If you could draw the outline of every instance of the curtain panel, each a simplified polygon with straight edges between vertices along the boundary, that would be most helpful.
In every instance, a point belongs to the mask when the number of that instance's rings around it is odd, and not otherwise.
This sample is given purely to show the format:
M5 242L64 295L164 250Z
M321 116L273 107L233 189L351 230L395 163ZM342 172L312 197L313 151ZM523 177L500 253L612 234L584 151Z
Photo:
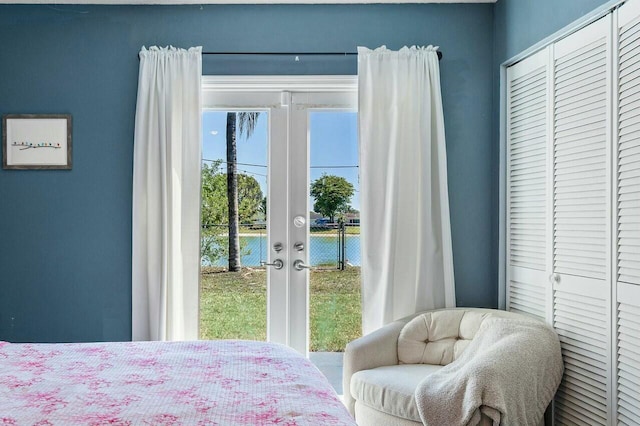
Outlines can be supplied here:
M358 47L359 111L359 128L361 179L362 277L363 333L368 333L390 322L422 310L455 306L455 293L448 196L444 120L443 116L437 47L405 47L398 51L392 51L383 46L376 50Z
M200 246L199 242L200 228L201 97L201 47L186 49L152 47L141 50L134 139L132 265L132 340L194 340L198 338L198 313Z

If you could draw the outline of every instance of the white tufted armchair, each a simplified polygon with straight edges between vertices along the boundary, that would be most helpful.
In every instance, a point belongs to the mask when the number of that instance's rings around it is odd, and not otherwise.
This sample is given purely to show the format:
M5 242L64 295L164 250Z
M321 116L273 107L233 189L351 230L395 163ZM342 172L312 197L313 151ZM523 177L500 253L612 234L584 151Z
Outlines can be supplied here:
M430 311L413 315L390 324L347 345L344 357L343 384L345 404L360 426L422 425L424 420L424 409L432 402L421 400L426 397L417 390L435 373L459 359L463 362L468 362L472 353L461 359L462 355L475 337L482 323L489 318L500 318L545 326L539 321L530 317L498 310L469 308L456 308ZM549 368L541 374L539 369L532 373L533 382L545 381L549 383L532 384L525 382L522 386L540 386L541 391L533 395L542 395L536 403L536 418L542 412L552 398L562 375L562 365L557 337L552 330L551 333L556 340L550 344L552 352L549 358L528 360L533 364L545 362L549 364L559 363L559 367ZM494 420L485 414L486 410L478 410L469 424L492 425ZM488 377L511 374L511 371L489 370ZM457 410L452 395L451 410ZM509 358L519 349L512 348L515 352L509 352ZM544 424L537 419L533 424ZM501 368L489 365L489 369ZM503 353L505 348L497 348ZM457 368L453 364L449 370Z

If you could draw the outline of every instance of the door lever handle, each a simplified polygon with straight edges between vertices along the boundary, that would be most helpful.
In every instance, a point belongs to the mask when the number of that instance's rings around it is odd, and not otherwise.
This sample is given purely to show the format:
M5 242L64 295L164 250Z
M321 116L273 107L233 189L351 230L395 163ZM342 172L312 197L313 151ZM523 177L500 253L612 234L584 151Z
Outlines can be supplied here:
M281 259L275 259L272 263L268 263L264 261L261 261L260 264L262 266L272 266L277 270L283 269L284 263Z
M301 271L304 269L310 269L313 268L309 265L305 264L303 260L299 259L298 259L293 262L293 266L297 271Z

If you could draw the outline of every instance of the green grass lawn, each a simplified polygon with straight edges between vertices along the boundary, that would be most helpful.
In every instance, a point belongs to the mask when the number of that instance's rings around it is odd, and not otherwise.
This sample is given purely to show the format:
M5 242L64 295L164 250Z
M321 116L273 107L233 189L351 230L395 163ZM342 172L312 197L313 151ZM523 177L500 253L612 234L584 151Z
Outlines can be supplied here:
M200 321L200 339L239 339L266 340L266 273L264 269L245 268L240 272L234 273L204 267L201 273ZM344 271L333 270L311 271L310 278L311 351L327 351L336 352L343 351L346 343L361 336L360 268L351 267Z

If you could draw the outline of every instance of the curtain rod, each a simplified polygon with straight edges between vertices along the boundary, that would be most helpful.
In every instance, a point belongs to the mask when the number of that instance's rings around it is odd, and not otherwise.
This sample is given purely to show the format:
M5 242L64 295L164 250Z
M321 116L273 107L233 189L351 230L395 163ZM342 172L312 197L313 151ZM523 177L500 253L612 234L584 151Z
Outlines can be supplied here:
M202 55L245 55L250 56L248 55L285 56L354 56L358 54L357 52L202 52ZM443 56L441 51L436 51L437 53L438 59L442 59Z
M358 54L358 52L202 52L203 55L218 55L222 56L225 55L238 56L243 55L250 56L255 55L278 56L354 56ZM442 59L442 52L438 50L435 51L438 55L438 60ZM138 54L138 60L140 57Z
M215 52L202 52L201 55L231 55L235 56L244 55L250 56L252 55L281 56L353 56L357 55L357 52L236 52L223 52L221 51ZM438 59L441 60L443 56L442 51L436 51Z

